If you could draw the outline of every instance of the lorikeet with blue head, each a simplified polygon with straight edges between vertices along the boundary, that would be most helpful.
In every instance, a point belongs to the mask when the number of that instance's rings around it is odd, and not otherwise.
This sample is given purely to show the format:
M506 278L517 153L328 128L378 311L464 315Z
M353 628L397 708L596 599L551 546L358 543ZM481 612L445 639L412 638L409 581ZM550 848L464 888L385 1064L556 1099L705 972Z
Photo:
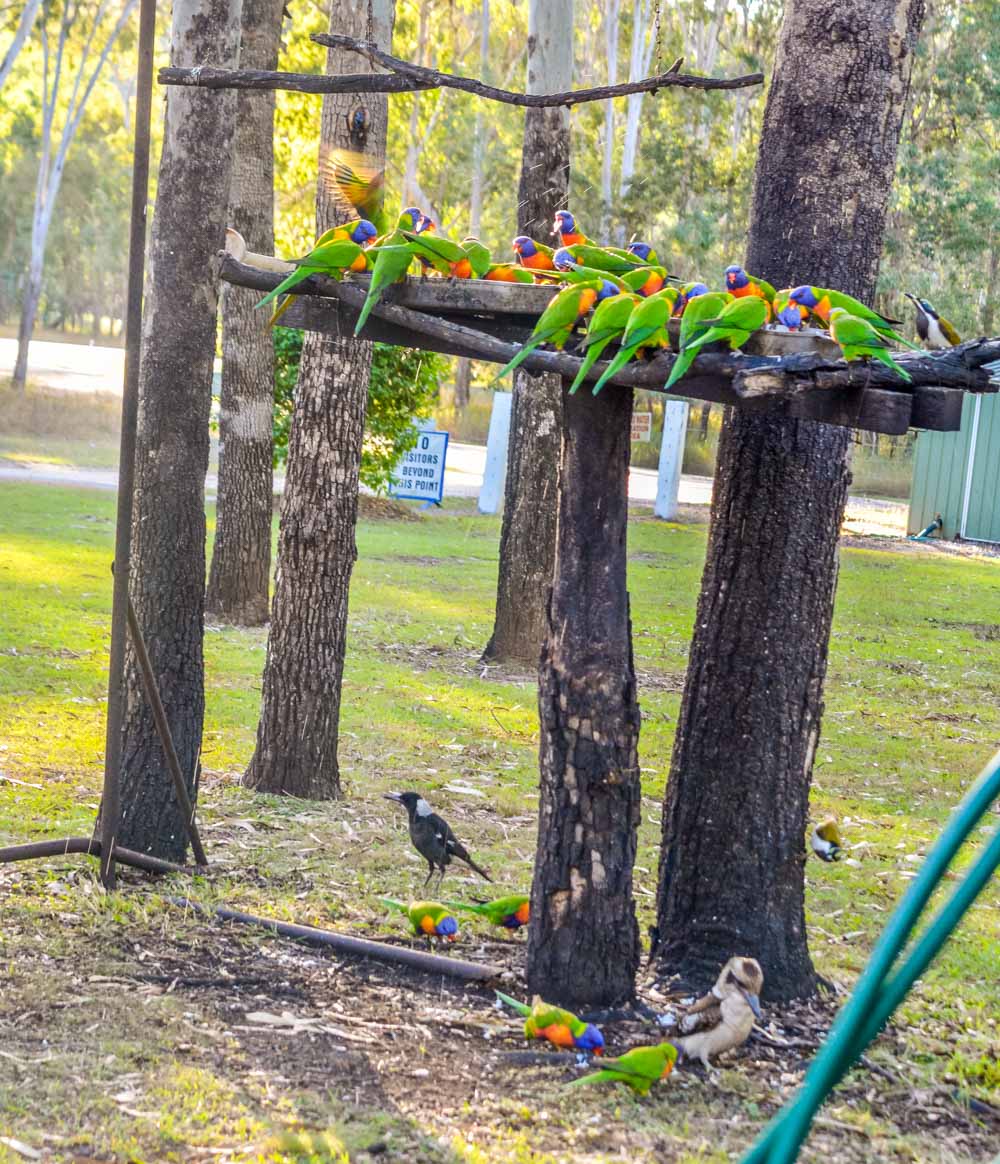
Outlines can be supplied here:
M831 289L804 285L792 289L789 294L789 300L809 310L829 327L832 310L839 307L853 317L867 322L882 338L891 340L913 350L920 350L892 328L902 322L883 316L850 295Z
M608 380L619 371L643 349L670 346L666 326L671 314L673 304L672 287L643 300L633 309L622 337L619 351L593 387L593 395L597 395Z
M833 307L830 312L830 335L840 347L845 361L850 362L875 359L888 367L907 382L912 382L911 375L893 359L884 338L868 320L854 316L841 307Z
M625 290L625 283L620 276L609 271L589 266L574 257L574 251L567 248L559 248L553 254L554 269L550 271L538 271L535 276L537 280L544 282L558 281L576 283L593 280L609 281L621 290Z
M658 260L656 252L650 244L640 240L636 240L628 244L627 252L632 254L638 259L644 263L652 265L658 265Z
M674 317L682 316L690 300L697 297L708 293L709 289L705 283L698 281L693 281L682 285L675 301L672 313Z
M671 1073L678 1056L678 1049L671 1042L664 1042L656 1045L637 1047L616 1058L602 1060L601 1070L572 1081L568 1086L587 1085L606 1081L624 1083L639 1095L646 1096L654 1083L665 1078Z
M538 995L534 997L531 1007L497 990L496 997L525 1018L524 1031L526 1039L544 1039L559 1047L574 1049L600 1055L604 1047L604 1037L597 1027L583 1021L571 1012L543 1001Z
M262 307L313 274L322 274L339 281L347 271L365 270L369 261L367 253L355 242L348 238L340 238L317 245L309 254L296 261L296 268L282 282L263 297L255 306Z
M533 270L554 270L553 257L554 249L523 235L513 238L512 247L517 257L517 261L521 266Z
M775 297L775 289L771 284L758 277L750 275L739 265L731 265L725 269L725 290L736 298L742 298L748 296L755 296L764 300L768 305L767 320L772 318L771 306Z
M765 300L756 296L735 299L726 305L715 319L707 321L708 329L690 343L687 347L688 352L694 353L711 342L727 341L733 351L737 351L750 335L764 325L768 311L768 305Z
M810 314L806 308L791 302L790 297L791 289L784 289L775 292L772 308L775 323L784 326L790 331L798 331L803 327Z
M585 359L569 390L570 394L574 394L582 383L590 369L610 343L624 334L633 309L642 300L639 295L632 293L607 298L595 308L586 333L579 350L586 349Z
M388 286L403 279L414 257L413 245L407 237L418 233L425 217L418 207L408 207L401 212L394 229L386 238L370 250L374 257L370 287L353 334L360 334L372 309L379 300Z
M530 899L529 895L513 894L492 901L472 904L452 901L444 903L450 908L475 914L483 917L494 925L513 930L528 924L530 917Z
M530 353L543 344L548 343L561 351L579 319L605 298L619 294L619 288L610 282L595 279L568 286L557 293L539 318L530 336L517 354L494 378L494 382L521 364Z
M623 252L616 252L611 249L588 244L576 244L569 246L562 246L555 251L552 257L554 265L557 269L571 262L590 268L617 275L645 266Z
M578 228L573 214L566 209L556 212L552 230L552 234L558 237L560 246L570 246L580 244L588 244L592 242Z
M663 389L668 392L673 386L688 370L693 362L696 353L690 346L712 326L712 322L729 303L734 301L727 292L706 292L695 295L689 298L681 319L678 346L679 353Z
M430 901L418 901L407 904L391 898L378 898L383 904L405 915L413 928L414 934L430 938L439 937L451 941L455 941L458 931L458 924L445 905Z

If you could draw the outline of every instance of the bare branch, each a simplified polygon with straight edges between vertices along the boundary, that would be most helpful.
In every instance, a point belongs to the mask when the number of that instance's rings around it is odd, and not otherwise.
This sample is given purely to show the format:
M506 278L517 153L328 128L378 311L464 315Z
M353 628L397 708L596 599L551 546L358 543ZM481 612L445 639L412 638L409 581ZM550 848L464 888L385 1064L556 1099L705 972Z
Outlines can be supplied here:
M319 94L352 92L410 92L437 88L434 84L416 81L400 75L380 74L358 74L334 75L225 69L209 65L201 65L193 68L163 67L158 71L158 84L199 87L211 89L278 90Z

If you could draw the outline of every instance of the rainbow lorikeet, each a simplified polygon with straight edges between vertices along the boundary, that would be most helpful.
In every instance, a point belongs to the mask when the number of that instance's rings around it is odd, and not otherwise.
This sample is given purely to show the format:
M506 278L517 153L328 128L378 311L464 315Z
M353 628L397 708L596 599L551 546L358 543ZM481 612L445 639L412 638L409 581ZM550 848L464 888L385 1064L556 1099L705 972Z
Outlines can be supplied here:
M792 289L789 294L790 301L808 309L828 326L833 308L840 307L852 316L868 323L881 337L889 339L913 350L920 349L893 330L893 325L899 325L901 321L883 316L850 295L835 290L812 286L803 285Z
M560 246L571 246L579 244L589 244L592 242L583 233L578 230L575 218L569 210L562 210L556 212L551 234L558 237Z
M766 301L756 296L735 299L726 305L715 319L706 321L709 325L708 329L696 338L687 346L687 350L693 353L710 343L726 340L735 352L749 336L763 326L767 318L768 308Z
M304 257L296 262L296 268L277 286L266 294L255 306L262 307L313 274L322 274L339 281L347 270L356 270L356 264L360 262L363 271L368 263L368 256L357 243L348 238L327 242L317 246Z
M675 302L672 313L674 317L682 316L690 300L709 292L709 288L702 282L694 281L681 285Z
M534 278L529 270L513 264L495 263L490 265L481 277L486 280L530 284L534 282Z
M553 253L554 270L550 271L538 271L535 276L536 280L544 282L558 281L576 283L594 280L611 282L620 290L626 290L625 284L619 276L608 271L588 266L576 260L568 249L560 248Z
M943 350L957 345L962 342L959 334L952 324L938 313L927 300L908 293L903 294L914 303L916 310L916 329L920 340L928 350Z
M791 289L785 289L775 292L772 308L774 322L783 326L792 331L799 331L809 317L808 309L791 302L789 297Z
M331 254L324 249L334 242L349 241L363 248L367 247L377 235L376 227L368 219L358 218L325 231L317 240L312 250L301 259L295 261L298 267L312 263L323 263L323 256ZM364 272L369 268L371 259L363 252L356 257L347 270L356 273ZM273 325L293 302L296 296L289 295L268 321ZM338 280L343 277L343 271L332 270L326 271L321 267L308 273L325 273ZM266 297L258 306L269 301ZM280 292L276 288L272 296Z
M671 1042L665 1042L655 1045L637 1047L616 1058L602 1060L601 1070L572 1081L568 1086L579 1086L607 1081L624 1083L638 1094L645 1096L656 1081L666 1078L671 1073L678 1056L678 1050Z
M521 266L534 270L554 270L554 265L552 257L555 250L526 236L516 236L512 242L512 247L517 257L517 261Z
M614 274L620 274L631 271L642 265L638 261L622 252L615 253L612 249L588 244L575 244L558 248L553 255L553 263L557 269L571 262L590 268Z
M453 942L458 934L458 924L445 905L431 901L417 901L407 905L395 899L389 898L378 898L383 904L405 915L409 920L415 934L430 937L440 937Z
M824 861L829 862L838 861L842 854L842 837L836 819L832 817L827 817L813 828L810 839L811 847L818 857Z
M530 899L528 895L515 894L506 896L493 901L473 904L457 902L445 902L448 907L485 917L490 923L508 929L516 929L527 924L530 917Z
M411 246L414 255L419 260L424 261L440 274L452 278L473 278L473 267L469 255L462 245L428 230L418 233L403 230L402 234Z
M660 346L669 347L666 324L671 314L673 300L671 296L662 291L641 301L632 311L621 339L621 348L593 387L593 394L597 395L607 381L635 357L640 349Z
M389 228L389 221L385 214L383 207L385 189L384 169L376 166L373 159L359 152L336 148L325 152L321 160L321 173L325 186L341 209L349 213L353 211L374 224L377 234L384 234Z
M586 349L586 354L582 365L569 390L570 394L574 394L584 380L587 373L609 344L624 334L633 309L642 300L639 295L632 293L610 297L598 304L593 313L580 349Z
M887 366L908 383L913 381L911 375L897 363L889 353L885 339L869 321L852 315L841 307L833 307L830 313L830 328L831 336L840 347L844 358L848 363L858 360L875 359Z
M584 1022L571 1012L543 1001L538 995L534 997L531 1007L497 990L496 997L525 1018L524 1031L526 1038L547 1040L557 1046L591 1052L596 1055L601 1055L604 1045L603 1035L595 1025Z
M618 277L628 288L644 297L648 297L663 289L667 280L670 276L663 266L647 265L628 272L623 273ZM675 289L675 300L677 294Z
M767 302L769 306L767 317L769 321L772 317L770 306L774 300L776 292L772 285L759 277L749 275L740 265L731 265L725 269L726 291L736 298L742 298L748 296L756 296Z
M405 233L415 234L425 218L422 211L416 207L409 207L402 211L397 221L395 229L381 242L371 248L371 252L375 255L369 289L355 328L355 336L360 333L371 311L388 286L403 279L414 257L414 250Z
M479 239L470 236L463 239L460 245L465 252L470 264L473 277L482 278L493 265L492 257L489 250Z
M732 299L728 292L706 292L689 299L681 319L679 338L679 353L664 388L667 392L688 370L693 362L696 353L690 346L711 327L713 321Z
M656 252L651 245L643 241L637 240L630 243L627 248L627 252L634 255L643 262L653 265L657 265L658 261Z
M549 343L561 350L575 327L577 320L602 300L610 296L619 294L619 289L611 282L594 279L568 286L557 293L539 318L530 336L519 352L494 378L494 382L520 365L529 354L543 344Z

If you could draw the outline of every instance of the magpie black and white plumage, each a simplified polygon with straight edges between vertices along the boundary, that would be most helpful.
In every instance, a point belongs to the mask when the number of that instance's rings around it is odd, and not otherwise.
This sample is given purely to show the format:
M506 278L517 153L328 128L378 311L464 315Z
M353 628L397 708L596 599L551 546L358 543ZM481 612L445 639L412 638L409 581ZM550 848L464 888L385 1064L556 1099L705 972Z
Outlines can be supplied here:
M916 327L918 335L925 347L931 350L942 350L958 345L961 341L960 337L953 325L939 314L927 300L908 293L903 293L914 303L916 310Z
M402 793L385 793L385 798L401 804L407 809L409 821L409 834L414 847L429 864L429 873L424 885L429 883L435 872L439 870L439 881L443 878L446 867L454 857L463 861L487 881L493 881L488 873L475 863L446 821L434 812L426 800L416 792L409 791Z

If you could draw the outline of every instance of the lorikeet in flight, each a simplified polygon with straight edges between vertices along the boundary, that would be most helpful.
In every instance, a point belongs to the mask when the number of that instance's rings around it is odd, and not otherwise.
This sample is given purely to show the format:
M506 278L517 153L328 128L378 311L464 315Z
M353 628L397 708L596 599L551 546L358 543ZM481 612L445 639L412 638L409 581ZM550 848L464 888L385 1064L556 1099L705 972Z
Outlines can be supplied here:
M726 305L715 319L707 321L710 325L706 331L691 342L687 347L688 352L694 353L707 344L724 340L728 342L732 350L736 351L749 336L763 326L767 318L768 308L766 301L755 296L734 299Z
M415 934L430 937L442 937L449 941L455 941L458 931L457 921L443 904L431 901L417 901L407 905L395 899L389 898L378 898L383 904L405 915L409 920Z
M671 315L673 300L664 290L650 297L644 299L633 309L622 337L619 351L593 387L593 394L597 395L607 381L635 357L640 349L659 346L664 347L670 346L665 326Z
M529 338L517 354L494 378L494 382L520 365L529 354L544 343L553 344L557 350L561 350L575 327L577 320L603 299L619 293L619 289L611 282L594 279L568 286L557 293L539 318Z
M590 244L591 240L578 230L574 216L567 209L556 212L552 230L552 234L558 237L560 246L570 246L578 244Z
M774 300L776 292L773 286L764 280L758 277L750 275L739 265L731 265L725 269L726 291L736 298L740 298L752 295L765 300L769 305L768 309L767 320L772 319L771 305Z
M296 268L276 287L267 293L255 306L262 307L313 274L322 274L339 281L347 270L365 270L369 257L356 242L347 238L328 242L316 246L308 255L297 261Z
M818 824L812 831L810 840L812 849L821 860L828 862L838 861L842 854L842 838L835 818L829 817Z
M360 334L371 311L389 285L403 279L414 257L414 250L405 233L416 234L423 221L424 214L418 207L410 207L403 210L399 217L395 229L371 251L375 256L368 294L359 316L354 335Z
M688 370L693 362L696 352L690 349L695 340L708 331L715 319L728 303L733 302L732 297L726 292L706 292L689 299L681 319L679 338L679 353L664 388L667 392Z
M961 338L952 324L938 313L928 301L908 293L904 293L915 305L917 313L916 318L916 327L918 335L926 348L930 350L941 350L961 344Z
M900 321L885 317L851 296L835 290L804 285L794 288L789 294L790 301L808 309L829 326L831 313L834 308L840 307L852 316L867 322L881 337L890 339L912 350L919 350L917 346L911 343L892 329L894 325L898 325Z
M884 338L870 322L851 314L841 307L833 307L830 313L830 335L840 347L845 360L849 363L858 360L875 359L887 366L907 382L912 382L912 376L891 357Z
M530 916L530 896L516 894L507 896L489 902L473 904L457 902L445 902L448 907L485 917L491 924L510 929L516 929L527 924Z
M585 378L587 373L607 346L625 332L632 311L641 300L638 294L621 294L605 299L596 307L589 323L586 335L580 346L580 350L586 349L584 361L569 390L570 394L574 394Z
M571 1012L545 1002L538 996L534 998L531 1007L497 990L496 997L525 1018L524 1031L526 1038L547 1040L557 1046L591 1052L596 1055L601 1055L604 1045L604 1037L596 1026L584 1022Z
M372 158L354 151L332 148L321 160L321 169L327 187L340 207L349 213L353 211L374 224L377 234L383 234L390 227L383 208L385 190L384 169L374 167Z
M512 242L512 248L517 256L517 261L521 266L535 270L554 270L554 265L552 258L554 252L552 248L539 243L527 236L516 236Z
M601 1070L572 1081L568 1086L578 1086L607 1081L625 1083L637 1094L645 1096L656 1081L666 1078L671 1072L678 1056L677 1048L671 1042L664 1042L656 1045L637 1047L616 1058L603 1060Z

